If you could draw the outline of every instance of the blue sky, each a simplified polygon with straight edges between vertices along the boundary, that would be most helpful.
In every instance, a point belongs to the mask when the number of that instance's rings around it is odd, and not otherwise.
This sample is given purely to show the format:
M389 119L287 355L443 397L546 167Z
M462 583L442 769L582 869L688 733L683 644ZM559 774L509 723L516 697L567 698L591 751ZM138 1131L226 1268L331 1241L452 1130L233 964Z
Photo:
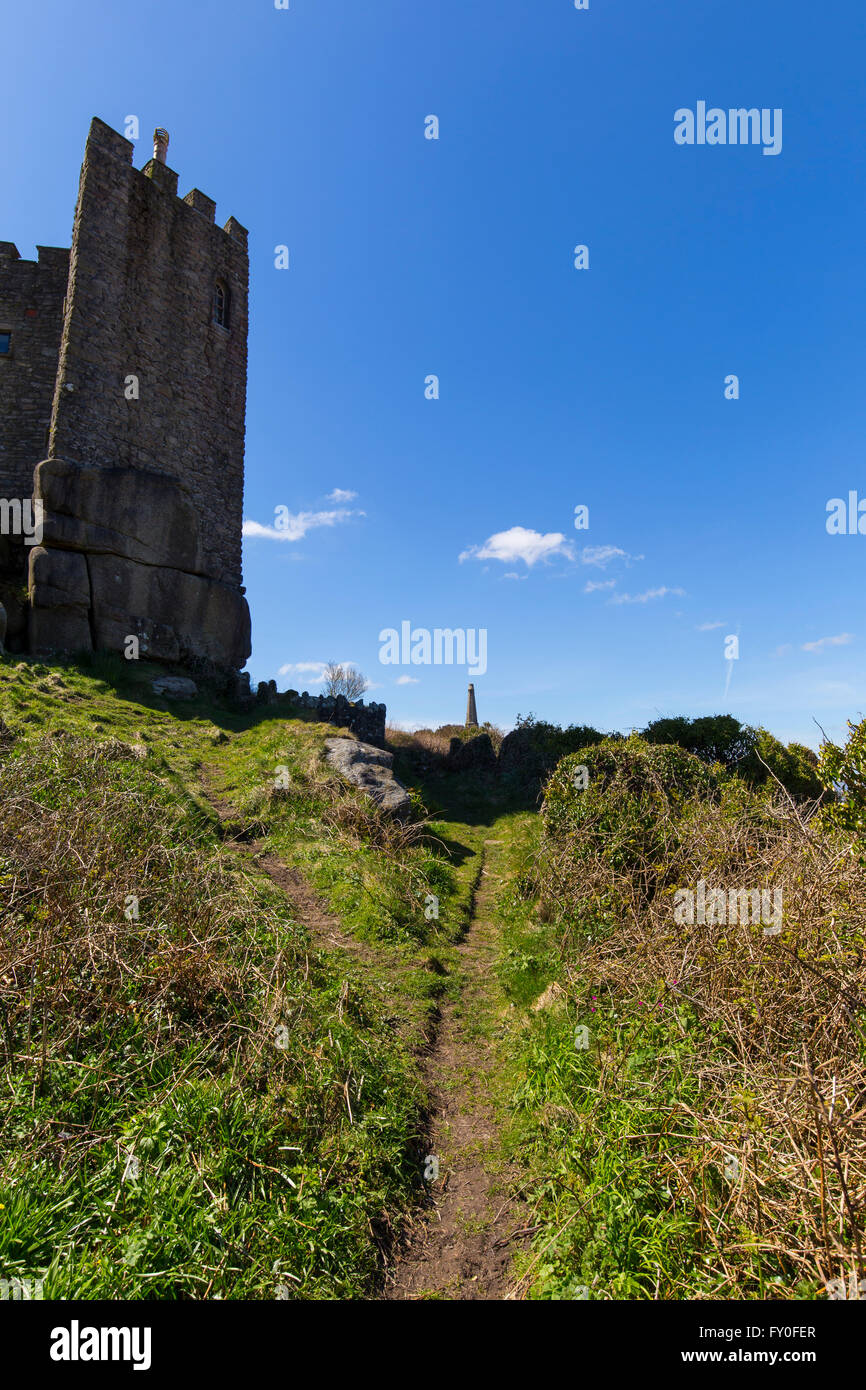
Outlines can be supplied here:
M45 0L4 12L5 135L0 160L4 200L0 234L32 257L35 243L68 245L81 155L91 115L122 129L128 114L140 117L139 166L149 157L152 127L167 126L181 193L196 185L251 229L251 314L245 518L271 529L279 506L298 519L280 537L247 536L244 573L253 619L252 677L314 690L318 662L351 659L369 676L393 723L432 724L463 718L467 674L461 667L381 665L379 632L389 627L486 629L488 670L474 678L480 717L509 727L519 713L625 730L662 714L727 712L813 746L864 710L864 535L828 535L826 502L865 489L866 335L863 96L866 13L851 0L816 7L801 0L594 0L581 12L568 0L292 0L286 12L267 0L180 0L132 5ZM769 158L756 145L676 145L674 112L698 105L782 109L783 150ZM574 531L574 506L589 507L589 530ZM575 245L589 246L589 270L574 269ZM274 247L289 246L290 269L276 270ZM739 636L739 659L725 661L725 638ZM428 375L440 377L439 400L424 399ZM439 116L439 140L425 139L426 116ZM728 375L738 375L740 399L724 398Z

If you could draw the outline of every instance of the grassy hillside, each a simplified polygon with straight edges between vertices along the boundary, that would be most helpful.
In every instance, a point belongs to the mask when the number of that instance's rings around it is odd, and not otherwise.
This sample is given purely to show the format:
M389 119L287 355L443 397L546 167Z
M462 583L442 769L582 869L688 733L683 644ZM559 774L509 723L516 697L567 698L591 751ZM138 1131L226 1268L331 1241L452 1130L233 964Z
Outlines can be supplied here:
M443 984L435 954L459 928L470 890L418 832L396 830L333 779L318 757L327 727L239 716L202 703L170 708L148 694L148 669L109 664L90 672L6 660L0 664L0 899L2 906L0 1013L4 1091L0 1169L0 1264L4 1277L44 1278L45 1297L353 1298L374 1289L384 1247L422 1187L419 1153L424 1107L416 1054ZM385 944L366 963L341 950L321 951L289 900L230 839L253 835L305 868L356 936ZM223 824L206 796L214 790L237 806L237 821ZM442 899L439 922L424 918L425 892ZM290 789L273 790L276 764L288 768Z
M388 820L323 762L328 726L282 718L265 706L245 715L210 698L169 706L149 690L155 668L97 657L87 666L36 664L3 657L0 672L0 1278L42 1279L45 1298L251 1298L820 1299L832 1279L864 1279L866 935L866 731L823 761L850 799L821 806L793 798L762 764L749 782L681 746L593 734L589 745L560 758L538 802L536 762L512 751L508 776L497 777L486 762L455 771L445 738L396 739L395 771L412 790L416 814L406 826ZM689 921L678 906L700 881L729 890L781 892L778 931L761 922ZM429 1177L426 1154L437 1133L443 1173ZM432 1195L440 1239L424 1243ZM815 768L797 763L795 775L810 790Z

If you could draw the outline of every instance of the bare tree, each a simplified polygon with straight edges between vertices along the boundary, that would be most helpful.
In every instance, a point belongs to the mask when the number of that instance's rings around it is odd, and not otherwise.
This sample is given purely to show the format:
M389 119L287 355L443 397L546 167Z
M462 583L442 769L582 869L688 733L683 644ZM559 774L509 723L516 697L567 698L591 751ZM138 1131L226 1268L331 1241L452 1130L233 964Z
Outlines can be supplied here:
M323 674L325 695L332 698L341 695L351 701L358 700L368 688L369 683L365 676L353 666L330 662L326 666Z

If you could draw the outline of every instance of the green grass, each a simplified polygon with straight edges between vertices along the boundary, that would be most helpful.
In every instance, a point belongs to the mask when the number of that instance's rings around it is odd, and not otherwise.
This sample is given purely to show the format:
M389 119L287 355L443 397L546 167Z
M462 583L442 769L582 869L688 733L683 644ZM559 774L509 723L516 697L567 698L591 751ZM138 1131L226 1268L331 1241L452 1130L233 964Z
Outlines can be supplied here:
M0 1130L0 1272L4 1278L43 1278L45 1298L369 1298L381 1274L383 1253L423 1189L418 1155L426 1104L416 1047L444 986L436 952L451 930L448 903L459 896L445 862L428 842L399 844L354 794L321 788L330 778L316 760L327 728L234 713L207 699L169 709L150 696L141 672L33 665L0 661L0 715L16 737L3 746L0 888L4 924L0 994L5 1102ZM345 953L317 951L287 900L250 861L229 848L203 791L210 784L235 801L243 821L255 805L266 842L324 887L349 932L382 945L382 955L362 963ZM269 799L275 755L289 767L297 796ZM445 926L424 919L424 889L442 895ZM138 919L124 915L136 898Z
M714 1109L701 1076L722 1057L725 1032L644 970L637 992L613 983L616 969L644 949L613 901L603 873L590 893L577 850L589 846L582 801L564 831L575 853L575 892L550 895L542 827L536 808L492 780L439 772L417 779L409 749L398 749L394 767L430 819L401 828L340 782L321 756L332 727L229 707L206 688L189 704L168 705L149 690L157 668L108 657L49 665L0 658L0 1054L0 1278L43 1279L45 1298L370 1298L377 1294L386 1253L423 1196L423 1144L429 1101L421 1062L446 997L499 1050L491 1100L503 1123L501 1150L490 1162L517 1166L519 1186L535 1235L517 1270L530 1299L815 1299L822 1286L757 1244L753 1226L733 1216L723 1147L764 1142L748 1086ZM251 856L228 841L256 839L312 885L341 926L343 945L325 950ZM460 945L472 918L487 840L495 845L497 954L487 989L466 991ZM623 830L612 797L600 806L599 856L656 846L656 813L641 802ZM725 805L756 845L761 816L728 788ZM775 985L768 976L750 978L744 1000ZM608 954L590 972L586 962L601 940ZM769 1202L776 1179L767 1164L761 1192ZM542 1010L532 1007L552 983L561 987ZM711 963L721 980L725 959L721 941ZM807 1233L792 1226L785 1238L807 1245ZM234 808L223 825L212 798Z

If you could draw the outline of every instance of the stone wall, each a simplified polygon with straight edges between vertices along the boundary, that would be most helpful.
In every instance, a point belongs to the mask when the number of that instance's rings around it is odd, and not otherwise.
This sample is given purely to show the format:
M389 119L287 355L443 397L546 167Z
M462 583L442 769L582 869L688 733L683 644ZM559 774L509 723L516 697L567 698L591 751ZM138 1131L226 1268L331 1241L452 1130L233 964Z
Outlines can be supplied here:
M242 666L250 652L249 615L241 584L241 544L247 344L248 260L246 230L232 218L220 229L214 222L215 204L197 189L178 199L176 172L154 158L140 172L132 166L133 145L97 118L92 122L81 177L47 456L35 472L35 493L45 504L45 544L30 557L31 647L34 651L69 651L93 647L121 649L127 636L137 636L142 656L230 668ZM230 295L229 327L215 323L213 308L217 281Z
M300 717L349 729L361 741L382 748L385 742L386 707L384 703L357 701L351 702L341 695L330 697L291 690L281 693L277 691L275 680L258 683L256 698L257 703L280 707L288 717Z
M33 491L34 464L46 454L59 355L70 255L69 249L37 247L38 261L22 260L14 244L0 241L0 333L11 333L11 352L0 355L0 499L31 499ZM8 609L10 646L22 645L26 634L26 609L14 593L26 584L28 550L21 537L0 535L0 599Z

